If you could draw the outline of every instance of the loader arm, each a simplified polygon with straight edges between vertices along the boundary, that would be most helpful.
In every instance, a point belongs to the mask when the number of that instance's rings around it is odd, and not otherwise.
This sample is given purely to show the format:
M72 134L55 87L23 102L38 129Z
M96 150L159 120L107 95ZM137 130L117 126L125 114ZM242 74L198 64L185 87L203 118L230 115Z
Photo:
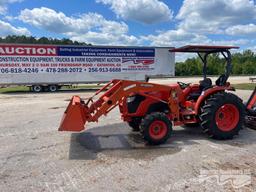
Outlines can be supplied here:
M256 107L256 86L255 89L249 99L247 103L247 107L246 105L247 110L253 110L254 107Z
M247 111L247 114L245 118L245 123L247 127L252 127L250 128L256 129L256 86L254 91L250 97L247 103L246 107Z
M79 96L74 96L65 112L60 126L58 131L81 131L85 129L84 125L87 122L97 122L99 118L103 115L107 115L110 111L123 102L123 100L133 94L137 93L141 93L141 94L161 102L169 103L169 101L165 101L151 95L147 93L154 91L167 91L170 93L170 97L172 97L171 93L172 89L170 86L164 85L155 84L151 83L134 81L124 80L113 80L107 84L98 91L91 97L87 99L87 101L82 100ZM178 111L176 105L172 105L174 111ZM176 99L173 98L169 98L170 102ZM99 98L94 102L95 97Z

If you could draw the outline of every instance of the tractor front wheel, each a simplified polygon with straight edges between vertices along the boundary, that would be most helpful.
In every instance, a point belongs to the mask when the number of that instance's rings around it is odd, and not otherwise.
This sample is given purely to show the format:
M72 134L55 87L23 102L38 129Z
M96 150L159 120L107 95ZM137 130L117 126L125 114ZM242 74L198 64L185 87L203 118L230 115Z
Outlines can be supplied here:
M163 113L157 112L147 115L144 119L143 119L140 126L140 130L145 140L150 144L154 145L158 145L166 142L169 138L172 132L172 124L168 117Z
M218 139L232 139L234 135L238 135L239 131L240 131L243 125L244 121L245 110L242 102L240 98L233 94L229 93L222 92L213 95L213 96L206 100L205 104L202 106L200 118L201 122L201 126L204 132L208 133L209 136Z

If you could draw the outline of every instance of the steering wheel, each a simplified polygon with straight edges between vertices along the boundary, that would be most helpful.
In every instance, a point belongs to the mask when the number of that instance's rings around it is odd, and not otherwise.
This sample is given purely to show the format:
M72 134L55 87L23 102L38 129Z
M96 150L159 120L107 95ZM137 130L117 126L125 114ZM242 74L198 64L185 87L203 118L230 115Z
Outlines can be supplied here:
M177 82L179 86L183 89L187 88L190 84L191 83L178 82Z

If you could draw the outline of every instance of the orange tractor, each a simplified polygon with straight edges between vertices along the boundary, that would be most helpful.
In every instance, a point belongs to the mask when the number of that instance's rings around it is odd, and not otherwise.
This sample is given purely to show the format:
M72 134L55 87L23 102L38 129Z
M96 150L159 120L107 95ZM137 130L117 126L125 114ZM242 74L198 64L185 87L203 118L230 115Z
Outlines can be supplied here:
M163 85L146 82L131 81L125 80L113 80L98 91L91 97L86 100L82 100L79 96L74 96L71 101L65 112L60 126L58 131L68 131L79 132L85 129L84 125L88 122L97 122L102 115L106 115L113 109L118 106L121 114L121 118L129 124L133 131L139 131L145 140L150 144L162 144L172 135L172 126L189 125L200 124L204 132L211 137L218 139L229 139L238 134L244 123L246 111L241 99L229 91L235 91L228 81L232 66L230 49L239 47L221 46L186 46L170 50L170 52L184 52L197 53L203 62L203 80L198 84L188 84L180 82L170 85ZM221 75L213 85L211 78L207 78L207 57L213 53L221 53L226 61L225 73ZM255 91L247 107L250 108L250 120L254 115L253 110L255 109L256 97Z

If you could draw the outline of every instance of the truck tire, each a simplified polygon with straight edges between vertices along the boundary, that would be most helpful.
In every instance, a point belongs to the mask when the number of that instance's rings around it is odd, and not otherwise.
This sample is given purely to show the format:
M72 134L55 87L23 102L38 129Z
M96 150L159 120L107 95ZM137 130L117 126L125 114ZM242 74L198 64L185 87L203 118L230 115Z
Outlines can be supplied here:
M42 92L43 91L43 87L40 85L33 85L32 87L32 91L36 93Z
M213 138L222 140L227 139L232 139L234 135L238 135L239 131L241 130L244 123L245 112L245 108L240 98L233 94L229 93L222 92L213 95L213 96L206 100L205 104L202 106L200 118L201 122L201 126L204 132L208 133L209 136Z
M48 89L50 92L54 92L58 91L58 86L56 85L50 85L49 84Z
M141 131L140 130L140 128L141 118L133 118L129 123L128 121L128 125L132 128L132 131L137 132Z
M159 112L155 112L155 113L148 114L142 121L140 126L140 130L144 138L149 144L154 145L158 145L166 142L169 138L172 132L172 124L168 117L163 113Z

